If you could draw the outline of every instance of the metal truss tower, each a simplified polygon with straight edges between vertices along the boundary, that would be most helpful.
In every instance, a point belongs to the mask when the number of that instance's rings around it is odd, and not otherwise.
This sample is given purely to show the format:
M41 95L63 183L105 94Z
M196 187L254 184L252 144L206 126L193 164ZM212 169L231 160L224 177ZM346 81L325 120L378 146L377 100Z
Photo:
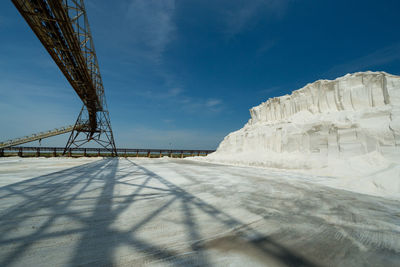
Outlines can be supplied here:
M117 153L104 93L104 89L97 59L83 0L11 0L14 4L58 66L73 88L83 102L83 106L65 148L64 153L69 149L80 147L88 142L92 140L110 151L114 157Z

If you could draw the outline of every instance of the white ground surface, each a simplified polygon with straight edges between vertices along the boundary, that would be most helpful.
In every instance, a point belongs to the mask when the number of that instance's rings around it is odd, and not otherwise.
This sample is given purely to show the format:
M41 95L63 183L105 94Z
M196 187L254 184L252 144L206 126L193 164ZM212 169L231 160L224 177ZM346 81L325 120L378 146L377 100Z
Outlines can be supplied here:
M99 160L99 158L31 158L8 157L6 158L0 158L0 186L4 186L9 184L13 184L27 179L51 173L68 168L77 166Z
M345 161L331 160L327 166L323 168L284 169L278 168L262 167L268 164L268 160L259 155L258 159L251 155L247 158L254 158L250 161L242 161L235 158L235 154L215 157L211 154L206 157L194 157L193 160L215 164L227 165L258 168L265 169L264 172L288 173L293 179L297 178L301 181L306 181L340 189L371 195L400 200L400 164L396 162L390 162L385 159L378 153L371 153L370 155L366 155L354 157ZM291 176L290 173L299 173L303 174L299 176ZM287 154L287 159L294 155ZM286 161L281 158L282 164Z
M102 266L176 265L253 266L318 266L322 265L347 266L398 266L400 259L400 201L336 189L315 183L329 178L268 169L218 165L196 161L164 158L160 159L34 159L0 158L0 266L74 266L79 265Z

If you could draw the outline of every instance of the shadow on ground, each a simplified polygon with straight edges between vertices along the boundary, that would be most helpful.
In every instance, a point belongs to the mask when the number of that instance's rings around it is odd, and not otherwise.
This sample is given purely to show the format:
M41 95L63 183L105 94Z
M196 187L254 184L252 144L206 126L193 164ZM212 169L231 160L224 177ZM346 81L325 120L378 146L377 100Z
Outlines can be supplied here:
M211 264L205 252L210 246L225 244L229 250L244 244L261 257L267 256L284 265L303 266L313 266L313 263L258 232L222 211L207 203L170 181L127 159L104 159L95 162L42 176L0 188L0 250L0 266L21 265L20 260L26 257L28 262L41 255L32 255L32 253L51 253L66 242L72 246L71 252L63 264L75 266L88 264L106 266L119 264L115 257L115 249L121 245L134 250L138 258L143 258L142 264L155 262L182 265L198 265L205 266ZM164 246L136 234L163 213L167 213L173 204L180 206L182 227L187 240L184 248ZM198 229L200 223L194 214L199 212L204 213L227 229L233 229L230 235L218 239L205 241ZM121 222L119 218L126 210L130 210L135 223L125 227L114 227L117 221ZM144 201L155 204L150 212L142 213L138 204ZM51 261L47 262L49 255L43 255L43 265L53 265ZM45 246L50 247L41 252L39 251Z

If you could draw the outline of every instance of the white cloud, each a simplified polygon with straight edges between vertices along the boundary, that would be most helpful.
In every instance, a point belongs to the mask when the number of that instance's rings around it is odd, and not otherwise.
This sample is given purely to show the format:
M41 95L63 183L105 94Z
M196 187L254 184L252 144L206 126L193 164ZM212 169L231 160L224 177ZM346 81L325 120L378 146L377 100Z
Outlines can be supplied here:
M176 96L182 93L183 91L184 90L178 87L174 87L176 88L172 88L168 91L168 95L171 96Z
M225 30L228 38L231 38L247 29L247 28L261 19L273 19L280 18L284 15L290 0L254 0L250 1L246 0L238 0L236 1L229 1L224 4L225 8L225 20L226 28Z
M172 119L164 119L163 122L167 124L173 123L175 121Z
M207 113L218 113L222 111L224 107L223 108L223 103L221 100L217 99L209 99L197 98L183 97L181 102L182 104L180 108L186 112L191 113L200 113L198 112Z
M395 44L379 49L374 52L339 65L334 66L328 71L324 75L336 76L341 75L352 72L359 71L365 71L369 68L389 63L400 59L400 42Z
M279 91L277 90L283 89L279 86L274 86L267 88L257 91L261 94L268 94L266 95L273 93L275 91Z
M155 103L160 106L174 106L174 108L179 108L185 111L190 113L203 112L210 112L214 113L219 112L223 110L223 101L219 99L212 98L196 97L192 97L185 94L186 91L180 87L174 87L165 92L162 92L154 90L139 90L131 91L130 93L142 98Z
M141 47L142 53L152 60L156 61L160 61L163 53L167 45L173 38L176 26L173 21L173 18L175 10L175 0L132 0L129 4L126 11L126 18L128 22L129 31L128 32L132 37L129 39L134 42L136 47L137 48Z
M276 45L277 41L275 40L268 40L265 42L258 48L257 53L259 55L261 55L269 51L270 50Z
M215 107L221 104L222 102L221 100L215 99L210 99L206 101L205 105L208 107Z

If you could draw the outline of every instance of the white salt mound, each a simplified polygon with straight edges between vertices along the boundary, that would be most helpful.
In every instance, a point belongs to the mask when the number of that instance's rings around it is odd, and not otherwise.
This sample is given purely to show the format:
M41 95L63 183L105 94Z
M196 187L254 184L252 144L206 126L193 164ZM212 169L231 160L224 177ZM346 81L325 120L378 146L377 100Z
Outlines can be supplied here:
M271 98L250 110L251 118L243 128L226 136L215 153L211 154L204 160L223 163L290 169L320 175L339 177L333 186L365 193L396 197L400 194L400 77L383 72L359 72L341 77L334 80L319 80L287 95Z

